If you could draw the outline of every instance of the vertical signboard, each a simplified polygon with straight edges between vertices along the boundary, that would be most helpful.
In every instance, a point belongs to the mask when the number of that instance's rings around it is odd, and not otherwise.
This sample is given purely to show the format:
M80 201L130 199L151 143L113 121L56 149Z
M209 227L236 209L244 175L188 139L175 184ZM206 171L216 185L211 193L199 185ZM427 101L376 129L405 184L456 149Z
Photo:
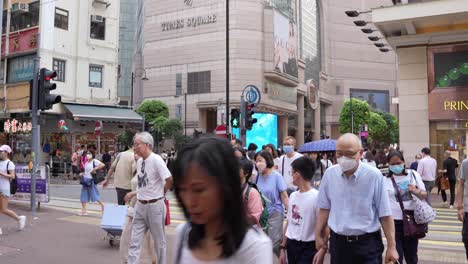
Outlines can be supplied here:
M291 76L291 77L298 78L298 61L297 63L298 38L297 25L291 20L282 14L278 11L274 11L274 70Z

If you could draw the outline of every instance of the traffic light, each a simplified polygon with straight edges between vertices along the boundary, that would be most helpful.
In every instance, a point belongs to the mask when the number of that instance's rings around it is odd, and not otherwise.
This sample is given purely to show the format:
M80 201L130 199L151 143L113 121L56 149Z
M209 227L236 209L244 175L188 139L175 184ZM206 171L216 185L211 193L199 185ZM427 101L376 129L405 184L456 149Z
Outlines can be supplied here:
M245 127L247 130L251 130L254 124L257 123L257 119L255 118L253 118L254 112L255 114L254 108L254 104L249 104L251 105L247 105L247 108L245 120Z
M51 109L53 105L61 102L61 95L51 94L49 92L56 89L56 84L49 82L53 79L58 76L57 75L56 71L51 71L45 68L41 68L40 71L38 87L38 109L42 110L46 110Z
M231 112L231 121L230 121L232 129L233 128L239 128L240 124L240 113L238 109L232 109Z

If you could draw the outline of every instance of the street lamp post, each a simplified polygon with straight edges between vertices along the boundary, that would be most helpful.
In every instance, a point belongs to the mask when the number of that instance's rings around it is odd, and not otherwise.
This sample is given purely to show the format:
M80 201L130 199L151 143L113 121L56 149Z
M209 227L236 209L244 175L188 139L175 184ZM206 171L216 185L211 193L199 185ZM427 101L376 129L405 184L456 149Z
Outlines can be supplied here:
M230 79L229 71L230 73L229 66L230 61L229 58L229 49L230 51L229 44L229 0L226 0L226 104L225 113L226 121L225 119L226 133L230 135L229 130L229 101L229 77Z
M352 98L353 100L352 95L350 91L350 104L351 120L351 133L354 134L354 114L353 109Z

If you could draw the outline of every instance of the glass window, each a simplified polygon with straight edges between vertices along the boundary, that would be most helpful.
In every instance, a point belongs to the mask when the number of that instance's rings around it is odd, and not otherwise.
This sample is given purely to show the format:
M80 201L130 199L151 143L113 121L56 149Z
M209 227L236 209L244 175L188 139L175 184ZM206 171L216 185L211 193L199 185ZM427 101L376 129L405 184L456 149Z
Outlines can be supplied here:
M53 70L57 72L57 76L55 80L56 81L65 82L65 71L66 61L64 60L57 59L53 59Z
M89 86L91 87L98 88L102 88L102 80L103 66L95 65L90 65L89 70Z
M65 30L68 30L68 20L69 12L63 9L57 8L55 8L55 19L54 24L55 22L55 27Z
M95 15L91 15L90 35L91 39L105 40L105 30L106 22L105 24L106 18L103 18L105 17Z
M25 56L18 57L8 60L7 75L7 82L12 83L24 81L28 81L33 78L34 66L34 61L35 55L29 55Z
M182 75L183 74L179 73L177 74L176 75L176 96L178 96L182 95Z
M11 22L10 31L13 32L32 27L38 26L39 18L39 1L37 1L28 4L28 12L17 11L11 12Z
M209 93L211 90L211 72L209 71L203 71L205 72L200 72L188 73L188 77L187 90L188 94L192 94Z
M182 106L181 104L177 104L176 107L176 111L175 115L177 119L181 120L182 118Z

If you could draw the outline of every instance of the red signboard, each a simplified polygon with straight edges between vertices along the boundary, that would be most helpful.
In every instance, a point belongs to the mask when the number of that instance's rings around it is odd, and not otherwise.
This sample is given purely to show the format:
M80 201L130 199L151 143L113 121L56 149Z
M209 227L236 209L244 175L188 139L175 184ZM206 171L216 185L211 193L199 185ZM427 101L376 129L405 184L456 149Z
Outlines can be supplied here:
M9 35L9 54L20 52L32 51L38 48L38 38L37 40L38 32L38 27L29 29L13 33ZM1 51L2 57L5 53L5 37L2 37L2 44Z
M215 132L216 135L226 138L227 137L226 126L224 125L220 125L216 127Z

